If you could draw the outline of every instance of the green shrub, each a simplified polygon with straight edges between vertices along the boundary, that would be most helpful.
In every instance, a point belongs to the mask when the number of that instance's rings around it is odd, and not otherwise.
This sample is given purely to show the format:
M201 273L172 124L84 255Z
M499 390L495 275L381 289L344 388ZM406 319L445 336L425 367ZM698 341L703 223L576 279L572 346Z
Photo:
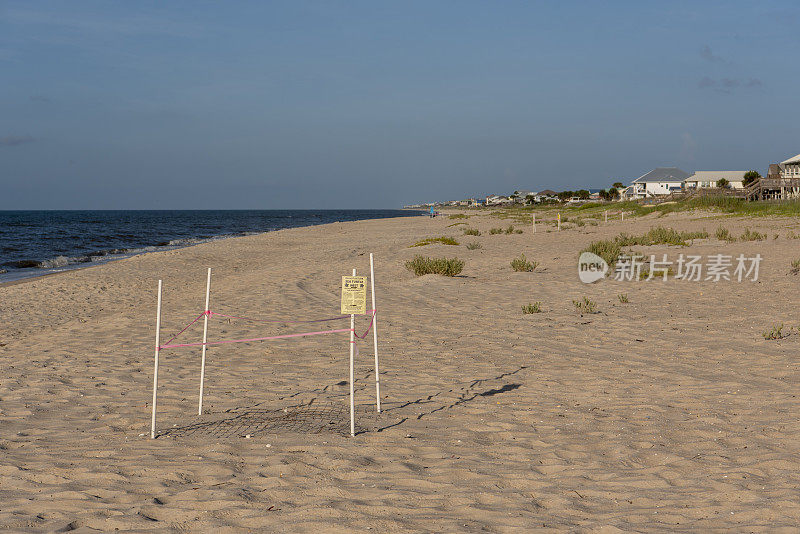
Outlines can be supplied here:
M681 246L687 246L689 240L707 238L709 234L705 231L693 232L679 232L672 228L657 227L651 229L645 234L641 236L632 236L622 233L614 239L622 246L631 246L635 245L646 246L665 244Z
M432 238L428 238L423 240L416 243L409 248L414 247L424 246L435 243L439 243L447 245L459 245L459 242L454 239L449 237L442 236L440 237Z
M471 216L464 214L462 214L458 213L460 214L453 214L449 215L449 219L467 219Z
M480 236L481 232L477 229L471 228L468 228L464 229L464 235L476 236Z
M759 241L767 239L767 235L760 233L756 231L752 231L747 227L744 232L739 239L742 241Z
M573 304L578 312L582 315L587 314L591 314L596 313L596 304L587 297L584 296L581 300L572 300Z
M505 232L506 234L510 234L514 233L514 227L513 225L509 225L506 229Z
M715 234L716 238L721 241L733 241L736 239L730 235L730 231L726 228L721 226L717 228Z
M618 297L618 301L619 299L620 303L629 303L629 299L627 295L628 294L619 294Z
M501 228L493 228L488 232L492 235L499 234L503 233L503 229Z
M762 335L765 340L773 340L782 339L787 336L782 333L783 325L784 324L780 324L775 326L770 330L763 332Z
M613 267L621 254L622 248L620 244L615 240L599 240L601 241L592 242L583 252L587 251L597 255L604 259L609 266Z
M457 258L430 258L417 255L411 260L406 262L406 267L413 272L416 276L420 276L428 274L438 274L451 277L459 274L462 270L464 265L463 261Z
M517 272L533 272L538 265L537 261L531 262L527 261L523 253L519 258L514 258L511 262L512 269Z
M791 267L790 273L796 275L800 272L800 259L796 259L791 262Z
M523 314L528 314L541 313L541 302L538 301L531 304L523 305L522 310Z
M475 250L480 249L482 248L482 244L478 242L471 242L466 245L467 250Z

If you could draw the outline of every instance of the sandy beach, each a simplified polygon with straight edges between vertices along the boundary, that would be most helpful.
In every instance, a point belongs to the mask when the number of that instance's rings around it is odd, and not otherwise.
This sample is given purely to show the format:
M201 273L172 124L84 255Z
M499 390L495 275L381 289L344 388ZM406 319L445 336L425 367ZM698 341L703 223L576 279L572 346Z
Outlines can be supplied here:
M488 229L509 224L485 214L459 219L425 217L352 222L279 231L150 254L0 288L0 528L15 531L106 531L121 530L335 532L703 531L794 532L800 519L799 372L796 291L799 277L790 273L792 260L800 258L797 219L741 219L691 212L566 228L518 226L524 233L490 235ZM344 334L258 343L214 346L209 348L204 416L196 416L200 349L175 349L162 352L159 391L159 439L149 440L157 279L164 279L163 338L170 337L203 310L206 267L214 268L211 309L223 314L300 320L339 315L341 275L368 272L370 251L376 258L383 414L375 414L371 343L362 342L356 368L357 436L348 436L348 337ZM577 256L592 241L626 233L639 235L656 226L711 233L688 247L635 247L647 254L762 254L758 281L603 281L588 286L577 279ZM214 318L208 327L211 340L266 336L302 331L303 325L264 325ZM414 276L403 265L416 254L460 258L466 262L460 277ZM746 227L767 234L767 240L728 243L713 237L719 225L739 236ZM521 253L540 263L534 272L514 272L508 263ZM409 247L423 238L453 236L462 244ZM580 315L571 302L586 296L597 304L597 313ZM782 323L788 338L766 341L762 333ZM200 341L203 326L198 321L181 339ZM522 305L541 301L542 313L522 314ZM460 221L480 230L482 236L463 236Z

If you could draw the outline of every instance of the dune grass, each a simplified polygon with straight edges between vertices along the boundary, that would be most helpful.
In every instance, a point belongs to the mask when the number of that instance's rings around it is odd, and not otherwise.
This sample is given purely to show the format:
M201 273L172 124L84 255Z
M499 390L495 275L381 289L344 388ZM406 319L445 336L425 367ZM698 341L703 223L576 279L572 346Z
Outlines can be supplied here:
M460 244L458 241L450 237L442 236L438 237L432 238L427 238L416 243L409 248L429 245L435 243L440 243L446 245L456 246Z
M689 246L691 240L708 238L709 234L705 230L692 232L679 232L672 228L656 227L650 229L647 233L639 236L634 236L622 233L612 239L601 240L592 242L589 246L580 252L588 251L597 255L604 259L609 266L613 267L619 257L623 247L636 246L648 246L662 244L681 246Z
M541 308L541 302L538 301L536 302L521 306L523 314L530 314L541 313L542 309Z
M579 300L572 300L573 304L577 311L582 315L587 314L591 314L596 313L596 303L588 298L589 297L584 296Z
M406 262L406 268L410 270L417 276L422 276L428 274L437 274L451 277L460 274L464 266L464 262L457 258L431 258L418 255Z
M759 241L767 239L767 235L760 233L756 231L752 231L748 228L745 228L745 230L739 239L742 241Z
M511 266L514 271L519 272L531 272L535 270L538 265L538 261L531 262L527 260L524 254L521 254L520 258L516 258L511 261Z

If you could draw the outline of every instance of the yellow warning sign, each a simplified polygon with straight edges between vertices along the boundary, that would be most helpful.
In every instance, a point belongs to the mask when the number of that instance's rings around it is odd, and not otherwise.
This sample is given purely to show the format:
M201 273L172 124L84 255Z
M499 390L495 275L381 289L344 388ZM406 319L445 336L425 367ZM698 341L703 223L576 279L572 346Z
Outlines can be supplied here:
M341 314L366 314L366 276L342 276Z

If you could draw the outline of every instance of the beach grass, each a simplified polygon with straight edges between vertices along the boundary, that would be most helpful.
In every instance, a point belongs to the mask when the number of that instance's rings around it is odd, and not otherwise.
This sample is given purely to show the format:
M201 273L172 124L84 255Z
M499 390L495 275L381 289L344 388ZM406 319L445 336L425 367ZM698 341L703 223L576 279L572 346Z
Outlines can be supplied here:
M539 263L535 261L531 262L527 260L524 254L521 254L521 256L512 260L511 265L512 269L517 272L531 272L535 270Z
M450 277L460 274L464 266L464 262L457 258L431 258L418 255L406 262L406 267L410 270L417 276L422 276L428 274L437 274Z
M424 246L436 243L440 243L446 245L456 246L460 244L458 241L450 237L442 236L438 237L432 238L427 238L416 243L410 246L410 248Z

